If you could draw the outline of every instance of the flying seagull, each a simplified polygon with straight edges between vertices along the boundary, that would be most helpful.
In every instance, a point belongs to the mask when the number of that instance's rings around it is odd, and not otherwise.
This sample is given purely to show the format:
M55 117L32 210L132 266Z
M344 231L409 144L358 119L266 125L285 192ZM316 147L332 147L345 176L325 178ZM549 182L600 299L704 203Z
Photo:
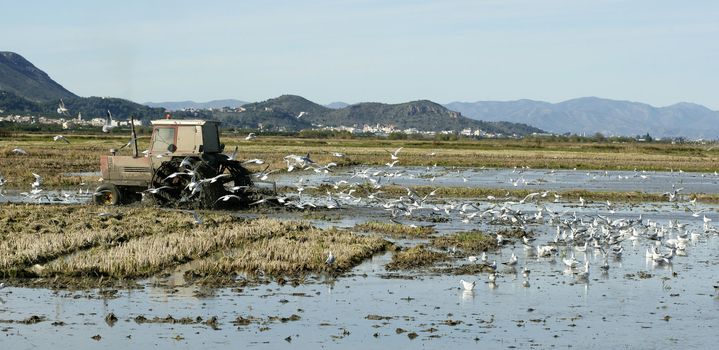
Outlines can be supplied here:
M60 135L57 135L53 137L53 141L55 142L58 141L62 141L68 144L70 143L64 136Z

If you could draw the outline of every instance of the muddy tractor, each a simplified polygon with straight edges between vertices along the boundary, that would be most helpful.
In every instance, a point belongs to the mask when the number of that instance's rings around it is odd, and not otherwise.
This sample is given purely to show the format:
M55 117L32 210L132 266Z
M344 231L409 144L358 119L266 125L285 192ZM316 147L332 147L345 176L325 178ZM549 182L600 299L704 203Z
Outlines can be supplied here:
M138 154L136 132L132 128L132 138L129 144L133 151L133 156L117 156L115 150L110 151L111 155L100 157L100 166L102 183L96 190L94 199L97 204L108 205L127 204L141 199L153 201L162 206L193 208L213 208L220 197L230 194L237 195L232 200L241 204L250 200L248 188L252 186L250 172L242 166L240 162L222 153L224 147L219 138L219 122L199 120L181 120L166 119L152 121L153 129L149 150Z

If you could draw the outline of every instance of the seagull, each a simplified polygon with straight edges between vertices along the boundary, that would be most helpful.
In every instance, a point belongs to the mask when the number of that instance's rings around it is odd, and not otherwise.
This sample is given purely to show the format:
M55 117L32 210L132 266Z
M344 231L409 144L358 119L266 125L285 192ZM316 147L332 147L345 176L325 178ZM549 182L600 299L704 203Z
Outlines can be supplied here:
M249 133L245 138L245 140L250 141L256 139L256 134L254 133Z
M192 159L190 156L186 156L181 162L179 165L179 168L191 168L192 166Z
M494 284L496 281L497 275L496 271L492 272L488 275L488 277L489 283Z
M60 135L57 135L53 137L53 141L56 141L60 140L68 144L70 143L64 136Z
M172 179L178 176L183 175L194 176L194 172L192 171L183 171L179 172L176 172L169 175L161 181L164 182L168 181L166 180Z
M69 117L68 109L66 108L62 99L60 99L57 111L58 114L62 114Z
M264 170L258 173L253 174L254 176L262 181L263 181L267 180L268 176L273 173L279 171L279 169L277 169L269 170L268 172L269 164Z
M400 147L393 152L386 151L389 153L390 153L391 160L398 160L398 154L403 148L404 147Z
M511 266L512 266L516 265L518 261L518 257L513 252L510 258L510 260L506 263L504 264Z
M335 261L335 257L332 253L331 251L330 251L328 256L326 260L325 259L325 264L330 265L332 265Z
M343 153L338 152L334 152L331 154L335 157L341 158L347 156Z
M155 194L159 193L161 190L166 189L170 189L173 187L169 186L160 186L162 187L154 188L150 188L146 190L142 191L148 193Z
M214 176L214 177L201 180L203 182L215 183L216 182L220 179L224 178L229 177L232 175L228 173L221 173L221 174Z
M467 260L470 262L476 262L478 259L478 257L476 256L468 256Z
M11 151L15 154L18 155L26 155L28 154L24 149L20 148L15 148Z
M199 215L197 212L198 211L193 210L193 222L195 225L199 225L203 224L203 220Z
M112 115L110 111L111 110L107 110L107 116L106 123L102 126L102 130L104 133L108 133L117 125L113 125Z
M235 160L237 154L238 148L238 146L236 146L233 152L230 156L229 155L227 160Z
M579 261L575 259L573 252L571 256L569 259L563 259L564 264L571 269L572 268L576 267L579 263Z
M476 284L476 281L470 282L464 281L462 278L460 281L464 290L469 291L473 290Z
M35 181L32 184L32 188L35 189L40 187L42 183L43 179L40 175L33 173L31 174L35 177Z
M229 195L224 195L218 198L213 204L215 204L219 201L227 202L228 201L233 198L234 198L241 201L242 199L242 198L236 195L228 194Z
M524 278L528 278L530 274L531 271L525 266L526 267L523 267L522 271L522 275Z
M584 271L580 272L576 274L576 279L579 281L587 281L589 276L589 261L586 261L584 265Z
M243 164L254 164L261 165L265 163L265 161L261 159L249 159L251 160L247 160L243 162L241 163Z

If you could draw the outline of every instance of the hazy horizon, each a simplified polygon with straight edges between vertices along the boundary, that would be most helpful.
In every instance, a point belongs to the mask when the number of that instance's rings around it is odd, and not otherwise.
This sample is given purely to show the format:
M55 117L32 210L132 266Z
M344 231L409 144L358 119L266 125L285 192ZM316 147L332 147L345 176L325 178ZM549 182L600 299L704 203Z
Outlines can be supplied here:
M554 103L587 96L646 103L658 107L689 101L719 111L719 96L714 93L714 82L719 79L719 40L719 3L708 1L693 2L600 0L584 2L562 1L415 1L393 2L371 1L331 2L251 1L247 2L217 1L208 4L185 1L102 3L69 0L62 2L5 3L6 19L0 23L0 30L6 33L1 50L16 51L69 90L82 96L113 96L140 102L235 100L260 101L286 94L296 94L322 104L340 101L350 103L370 101L392 103L426 99L441 103L530 99Z

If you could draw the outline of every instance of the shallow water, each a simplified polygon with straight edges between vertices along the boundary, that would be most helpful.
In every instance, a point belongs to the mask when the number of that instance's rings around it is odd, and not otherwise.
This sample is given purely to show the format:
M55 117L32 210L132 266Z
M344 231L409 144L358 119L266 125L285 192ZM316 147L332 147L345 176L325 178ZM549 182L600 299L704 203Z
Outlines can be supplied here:
M385 167L372 168L368 173L372 174L381 170L392 174L400 172L400 176L383 177L385 183L407 186L421 185L438 187L445 186L494 188L509 189L555 190L559 191L577 189L592 191L602 191L662 193L672 191L676 188L683 188L683 193L702 193L709 194L719 193L719 176L712 173L694 173L674 171L668 172L615 171L548 170L544 169L513 169L491 168L487 169L428 167L406 167L396 166L391 168ZM342 169L326 174L319 174L308 171L296 171L283 176L277 180L278 185L291 185L301 178L305 180L307 185L315 185L323 183L333 183L343 180L351 182L364 182L361 178L351 176L367 167L353 167L348 170Z
M578 282L572 273L566 273L561 258L572 254L572 247L562 248L555 259L528 257L520 243L507 245L497 252L488 254L490 261L505 262L514 251L520 258L515 271L500 264L498 281L494 289L487 282L487 274L456 276L427 272L386 272L383 267L391 258L391 252L373 257L342 277L314 276L299 286L268 284L239 289L207 289L185 284L181 279L161 278L168 286L157 287L154 280L143 281L143 290L120 291L116 299L101 299L97 290L73 292L10 287L0 290L0 337L4 348L25 349L53 347L83 349L107 348L112 349L148 347L185 349L200 348L276 348L286 346L309 349L335 347L355 349L401 347L445 348L456 345L484 348L541 348L564 347L599 348L712 348L719 339L719 300L713 286L719 284L719 234L704 231L702 217L692 216L691 210L704 209L712 224L719 221L715 206L665 202L637 205L619 204L611 211L600 202L581 207L571 203L547 203L548 210L588 219L601 215L614 219L639 217L665 226L672 219L687 225L686 231L701 233L701 238L690 243L686 256L676 256L670 266L656 266L645 259L645 250L654 243L645 239L623 241L624 253L621 259L610 259L610 267L606 275L598 268L602 258L595 250L587 253L574 252L577 259L591 261L589 282ZM388 221L388 213L380 208L360 204L325 213L337 219L330 221L312 220L316 225L348 227L370 220ZM434 225L440 234L479 228L494 232L506 227L477 220L465 224L454 211L448 222L432 223L407 217L397 218L405 224ZM203 324L173 324L135 323L134 318L141 315L147 317L218 317L219 330ZM658 188L668 188L680 179L686 187L692 177L676 173L652 174ZM537 235L536 245L552 240L555 230L552 224L528 225ZM459 279L478 281L475 290L468 293L460 289ZM34 324L6 323L27 319L35 314L47 320ZM280 212L278 218L303 219L305 212ZM531 215L538 207L530 203L512 207ZM531 270L528 287L523 287L522 265ZM237 316L254 319L249 325L232 325ZM114 313L119 319L112 327L103 320L108 313ZM465 259L455 258L447 266L467 264ZM298 315L299 320L274 320L270 317L287 317ZM425 208L414 216L429 216L433 212ZM402 240L396 243L406 247L418 241ZM490 203L482 202L479 206L484 210Z

